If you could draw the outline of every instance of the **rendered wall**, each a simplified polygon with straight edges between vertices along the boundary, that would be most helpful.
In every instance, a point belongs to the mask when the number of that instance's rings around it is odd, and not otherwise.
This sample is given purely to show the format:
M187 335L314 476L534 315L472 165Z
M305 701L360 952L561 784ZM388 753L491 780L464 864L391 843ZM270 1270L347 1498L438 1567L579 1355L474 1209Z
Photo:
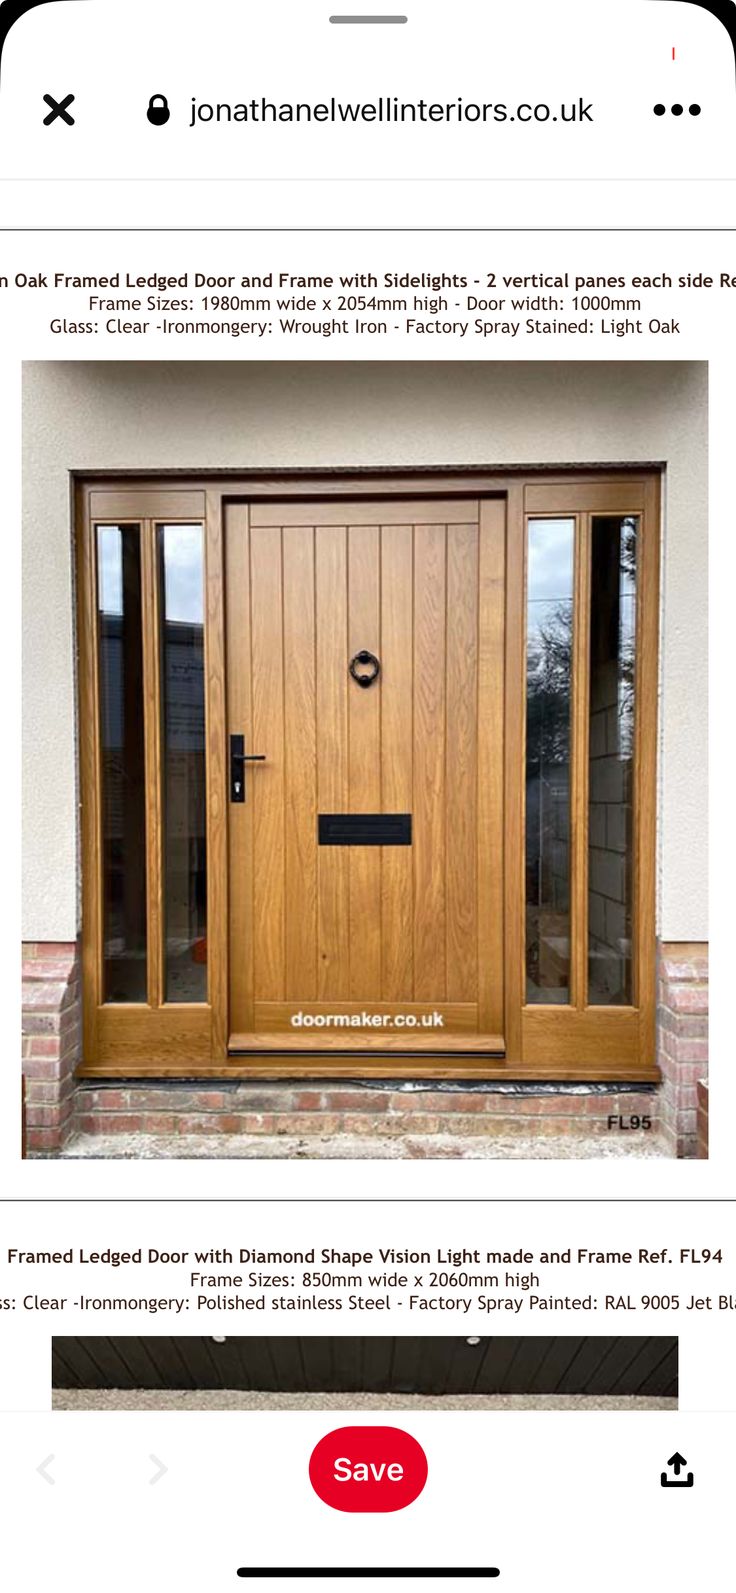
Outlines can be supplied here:
M70 471L390 466L511 465L663 462L666 466L663 604L658 933L666 941L706 940L706 623L707 366L702 363L668 362L575 363L231 363L33 362L24 366L24 940L73 941L78 928L75 744L75 676Z

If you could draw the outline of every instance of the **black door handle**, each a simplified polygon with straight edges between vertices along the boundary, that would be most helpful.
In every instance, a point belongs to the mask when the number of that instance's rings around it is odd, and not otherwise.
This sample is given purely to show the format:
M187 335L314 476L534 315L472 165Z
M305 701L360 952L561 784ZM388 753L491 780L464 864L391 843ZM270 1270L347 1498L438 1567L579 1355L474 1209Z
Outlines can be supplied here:
M244 767L245 763L255 761L266 761L266 754L246 754L245 749L244 736L240 734L230 735L230 801L236 803L245 803L245 788Z

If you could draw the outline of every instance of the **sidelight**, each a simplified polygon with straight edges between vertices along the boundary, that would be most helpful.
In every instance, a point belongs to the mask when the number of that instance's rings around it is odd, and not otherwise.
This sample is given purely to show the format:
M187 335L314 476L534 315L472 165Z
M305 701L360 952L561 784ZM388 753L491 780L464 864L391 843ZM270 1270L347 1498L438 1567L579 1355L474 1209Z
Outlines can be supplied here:
M638 524L636 517L593 516L591 530L590 682L589 733L588 968L588 1004L632 1004L633 859L636 599Z
M635 1006L636 854L635 772L639 681L637 619L642 551L641 515L591 512L568 518L530 518L527 525L526 770L526 1002L589 1009Z
M140 531L138 525L101 525L96 528L100 746L103 999L107 1002L141 1002L146 1000L147 970L145 755L143 720L143 645Z
M161 727L164 917L165 1000L169 1002L204 1002L207 998L206 783L205 752L204 607L202 526L196 525L167 525L158 527L160 630Z
M570 805L571 703L573 623L574 518L530 520L528 526L526 764L526 1000L530 1003L567 1003L570 991Z

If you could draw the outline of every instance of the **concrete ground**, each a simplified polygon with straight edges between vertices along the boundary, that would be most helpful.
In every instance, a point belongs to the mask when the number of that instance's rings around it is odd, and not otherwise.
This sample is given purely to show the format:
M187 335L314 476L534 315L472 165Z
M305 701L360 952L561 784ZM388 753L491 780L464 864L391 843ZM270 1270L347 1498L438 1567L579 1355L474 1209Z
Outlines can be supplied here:
M54 1389L52 1410L75 1411L338 1411L453 1411L675 1411L679 1407L676 1399L637 1397L540 1396L514 1395L481 1396L467 1395L431 1396L359 1393L349 1394L325 1393L287 1393L247 1391L65 1390Z
M295 1137L265 1135L161 1136L141 1134L97 1135L77 1135L71 1138L60 1155L68 1159L155 1159L400 1160L407 1159L500 1160L671 1159L671 1153L661 1138L652 1132L640 1135L560 1136L493 1136L407 1135L401 1138L372 1138L350 1135Z

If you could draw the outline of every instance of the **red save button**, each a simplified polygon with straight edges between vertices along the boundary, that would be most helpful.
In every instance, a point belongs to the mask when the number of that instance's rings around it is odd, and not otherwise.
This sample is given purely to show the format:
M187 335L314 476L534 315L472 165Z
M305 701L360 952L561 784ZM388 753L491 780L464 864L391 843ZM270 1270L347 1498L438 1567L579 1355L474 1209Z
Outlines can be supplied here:
M346 1512L390 1512L403 1509L414 1501L424 1488L428 1473L428 1462L422 1447L411 1435L400 1429L382 1426L337 1428L319 1441L312 1453L309 1466L310 1481L317 1495L330 1507Z

